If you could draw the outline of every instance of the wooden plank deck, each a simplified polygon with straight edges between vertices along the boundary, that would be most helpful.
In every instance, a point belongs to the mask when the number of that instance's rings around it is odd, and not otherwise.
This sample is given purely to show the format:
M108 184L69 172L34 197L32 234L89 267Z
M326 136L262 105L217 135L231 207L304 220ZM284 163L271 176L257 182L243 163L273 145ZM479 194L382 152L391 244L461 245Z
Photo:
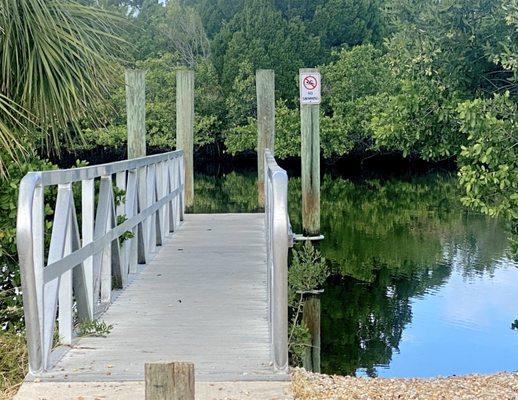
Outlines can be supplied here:
M144 363L156 361L190 361L195 363L196 379L201 381L268 380L285 380L288 375L275 373L271 364L267 314L266 261L264 214L200 214L186 215L184 223L160 249L156 257L135 276L132 283L119 293L115 301L100 318L114 327L106 338L94 337L82 337L64 353L53 369L38 378L42 381L92 382L97 381L141 381L144 377Z

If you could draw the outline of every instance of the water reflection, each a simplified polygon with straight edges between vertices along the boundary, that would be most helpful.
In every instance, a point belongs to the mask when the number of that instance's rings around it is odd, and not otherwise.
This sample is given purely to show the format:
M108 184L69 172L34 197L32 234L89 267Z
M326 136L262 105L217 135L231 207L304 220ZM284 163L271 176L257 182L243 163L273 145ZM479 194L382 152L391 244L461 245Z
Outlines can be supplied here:
M425 376L495 371L514 368L513 362L518 356L518 334L509 327L517 315L518 285L509 282L517 283L518 271L516 264L505 257L507 245L505 230L500 222L463 210L460 205L455 175L442 173L401 178L352 180L325 175L322 180L322 231L327 237L321 244L321 250L333 265L334 275L327 283L322 300L322 370L329 373L392 376ZM220 178L197 176L195 212L249 212L257 210L255 174L233 172ZM291 178L289 195L290 215L295 231L300 231L300 178Z

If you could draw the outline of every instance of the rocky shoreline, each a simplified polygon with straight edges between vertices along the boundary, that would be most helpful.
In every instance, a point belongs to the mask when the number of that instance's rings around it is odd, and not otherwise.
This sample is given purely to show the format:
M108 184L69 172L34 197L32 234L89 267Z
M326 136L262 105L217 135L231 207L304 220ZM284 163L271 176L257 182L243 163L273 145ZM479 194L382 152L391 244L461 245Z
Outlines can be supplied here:
M433 400L513 400L518 399L518 373L500 373L492 375L479 375L440 377L427 379L360 378L343 376L334 376L310 373L302 369L294 369L292 376L292 387L295 400Z

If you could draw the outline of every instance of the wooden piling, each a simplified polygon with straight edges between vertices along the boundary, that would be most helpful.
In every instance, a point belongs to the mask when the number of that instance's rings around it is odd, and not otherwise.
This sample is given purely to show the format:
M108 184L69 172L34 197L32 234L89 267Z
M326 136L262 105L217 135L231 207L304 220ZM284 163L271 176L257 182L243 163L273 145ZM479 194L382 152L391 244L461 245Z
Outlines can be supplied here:
M172 362L170 363L145 363L145 400L195 400L195 386L194 363Z
M302 221L304 234L311 236L318 236L320 233L320 139L319 104L300 104L301 122L301 165L302 197ZM318 73L318 69L301 69L299 73L310 73L314 72Z
M128 144L127 154L129 159L134 158L146 156L146 131L145 118L146 114L145 105L145 71L134 69L126 69L125 74L126 96Z
M258 136L257 144L258 172L258 196L260 208L264 206L264 152L266 148L270 149L274 154L275 130L275 74L273 70L257 70L256 75L257 114Z
M127 130L128 133L127 150L128 159L137 158L146 156L146 129L145 118L146 114L145 103L145 71L134 69L125 69L126 96ZM137 228L138 234L138 262L145 265L147 258L147 250L149 223L149 217ZM141 208L147 208L144 197L146 190L146 174L144 168L139 168L138 174Z
M185 206L190 208L193 204L194 194L193 150L194 118L194 71L182 68L177 70L176 77L177 86L176 99L176 121L177 149L184 150L185 191Z
M303 322L310 332L311 338L310 346L306 350L303 361L303 366L306 370L318 373L321 373L321 312L320 293L311 293L306 295L303 307Z

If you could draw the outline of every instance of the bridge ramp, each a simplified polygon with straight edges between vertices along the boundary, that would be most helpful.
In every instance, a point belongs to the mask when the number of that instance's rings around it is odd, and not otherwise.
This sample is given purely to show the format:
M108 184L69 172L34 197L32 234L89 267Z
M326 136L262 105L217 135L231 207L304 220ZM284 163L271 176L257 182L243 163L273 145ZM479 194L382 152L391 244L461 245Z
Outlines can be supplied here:
M100 318L114 327L106 337L80 337L71 348L65 348L62 357L52 369L37 379L43 381L79 382L126 381L140 381L144 379L144 363L159 361L189 361L195 363L196 379L200 381L271 380L285 380L287 375L274 373L271 361L271 349L268 325L266 248L265 239L264 214L188 214L180 228L160 248L154 259L135 276L133 282L117 294L116 300Z

